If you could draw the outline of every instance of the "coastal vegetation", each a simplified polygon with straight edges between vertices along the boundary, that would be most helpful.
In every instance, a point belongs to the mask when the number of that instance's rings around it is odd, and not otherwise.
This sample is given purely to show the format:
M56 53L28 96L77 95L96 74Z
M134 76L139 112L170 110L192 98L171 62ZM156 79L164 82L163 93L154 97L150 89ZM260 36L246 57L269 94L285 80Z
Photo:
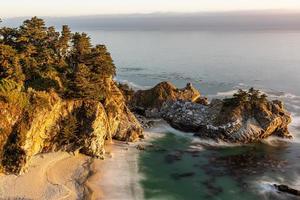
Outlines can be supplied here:
M234 92L233 97L224 99L224 106L229 106L248 105L252 105L257 103L264 102L267 100L267 96L266 94L262 94L261 91L257 90L253 88L250 88L248 91L240 89L235 93Z
M34 17L24 21L22 25L17 28L2 27L0 30L0 85L1 91L5 90L6 93L12 93L2 97L8 100L14 99L9 97L9 95L14 95L16 89L21 92L26 91L30 88L37 91L48 91L52 90L59 94L61 98L68 98L91 99L103 100L107 94L105 78L111 77L115 76L115 68L112 58L104 45L100 45L92 46L89 36L85 33L72 33L67 25L63 26L60 34L54 27L46 27L44 20Z

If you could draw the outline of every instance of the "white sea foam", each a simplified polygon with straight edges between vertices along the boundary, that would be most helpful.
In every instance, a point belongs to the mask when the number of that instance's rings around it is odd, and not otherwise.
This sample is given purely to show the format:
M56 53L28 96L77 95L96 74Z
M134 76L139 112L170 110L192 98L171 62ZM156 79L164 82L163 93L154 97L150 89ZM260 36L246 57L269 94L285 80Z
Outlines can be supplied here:
M292 116L292 121L291 126L300 128L300 116L297 115L293 113L291 114Z
M256 88L258 89L263 93L267 94L270 98L280 98L292 100L298 102L300 102L300 96L291 93L287 93L279 91L269 89L261 88ZM216 96L231 96L239 90L237 89L246 89L251 87L249 86L248 86L243 83L239 83L239 84L233 87L233 90L231 90L220 92L217 93Z
M284 143L294 143L299 141L295 139L292 139L294 140L283 138L282 138L274 136L271 136L265 139L261 140L261 142L270 146L275 146L273 147L280 146Z
M160 137L167 133L170 133L175 135L179 137L182 137L187 138L191 140L191 148L203 149L203 145L219 147L231 147L240 146L243 144L237 144L229 143L221 141L217 141L210 139L203 139L199 137L195 137L193 132L184 132L173 128L165 122L163 123L162 123L158 126L151 129L150 131L153 135L153 132L156 136L158 133Z
M282 96L282 97L290 99L299 99L300 97L296 95L289 93L284 93Z
M143 90L151 88L151 86L145 86L139 85L133 82L126 80L122 80L116 79L117 82L124 84L126 84L134 90Z
M235 87L242 87L240 86L244 87L247 85L244 83L238 83L238 86Z
M300 96L290 93L280 92L281 91L267 90L268 89L264 90L264 88L262 91L267 94L270 98L278 98L292 101L293 102L299 102L300 100Z
M300 180L296 179L294 180L296 181L287 181L286 178L278 176L276 178L272 178L264 176L258 181L253 181L252 185L254 186L257 191L263 198L264 199L283 199L281 200L289 199L291 196L289 194L279 193L274 186L274 184L287 184L291 187L299 190L300 188ZM294 176L298 176L297 174Z
M273 184L274 184L274 182L266 181L259 181L258 183L256 182L253 183L253 185L255 188L255 189L260 196L260 199L266 200L273 199L283 200L287 197L285 195L281 195L276 189Z
M239 90L231 90L229 91L219 92L215 95L217 96L221 96L222 97L227 96L231 96Z
M276 192L276 191L273 185L274 183L267 181L259 181L258 187L260 192L261 193L272 192Z
M300 116L295 114L296 113L293 113L291 114L292 118L292 122L289 126L289 128L294 137L294 138L293 142L298 143L300 143Z
M217 147L234 147L246 145L246 144L230 143L222 141L217 141L210 139L203 139L199 137L194 137L192 141L192 144L195 145L197 144L210 146Z
M134 145L124 143L115 141L113 145L109 147L106 147L112 149L109 151L111 156L106 158L105 160L95 160L93 164L93 169L94 173L88 180L88 184L90 188L93 192L93 199L100 199L109 200L113 199L136 200L140 200L144 199L144 192L141 184L141 180L145 179L144 175L139 172L139 152Z

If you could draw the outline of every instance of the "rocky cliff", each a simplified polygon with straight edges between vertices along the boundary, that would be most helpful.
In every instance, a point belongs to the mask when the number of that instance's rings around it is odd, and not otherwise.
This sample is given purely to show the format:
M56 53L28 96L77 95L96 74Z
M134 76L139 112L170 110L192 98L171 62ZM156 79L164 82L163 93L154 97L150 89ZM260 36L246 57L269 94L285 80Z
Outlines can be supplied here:
M104 144L106 140L116 139L126 141L134 141L143 137L141 125L127 107L123 96L114 82L110 80L110 95L106 97L103 101L76 99L68 100L60 98L55 92L39 92L31 90L24 95L30 100L28 105L23 107L18 104L13 104L3 100L0 101L0 137L0 168L2 172L19 174L26 169L27 164L33 155L44 152L57 151L61 150L71 152L79 151L84 154L94 157L102 157L104 152Z
M116 74L116 69L111 56L105 45L101 44L93 45L89 36L85 33L72 33L67 25L62 26L61 32L56 31L53 26L47 27L43 19L33 17L24 21L19 27L12 28L0 27L0 172L18 174L23 171L33 155L44 152L57 151L79 152L94 157L102 157L104 152L104 144L106 140L116 139L126 141L134 141L143 137L141 125L127 107L125 98L113 80Z
M132 108L147 117L157 117L165 119L174 128L188 132L194 132L196 136L229 142L238 143L248 143L257 141L273 135L278 137L289 138L293 137L288 130L288 126L291 121L290 114L285 110L282 102L276 100L272 101L268 100L266 95L252 88L248 91L239 90L232 98L222 99L215 99L209 104L206 98L201 96L199 91L189 84L183 89L178 89L170 83L166 82L162 82L151 89L142 91L138 91L131 97L129 102Z
M205 100L201 98L200 92L189 83L185 88L180 89L176 87L170 82L161 82L152 88L148 90L140 90L135 92L129 99L129 104L132 109L136 112L140 114L144 115L148 117L160 117L156 114L158 114L164 102L170 101L174 101L183 100L193 102L200 102Z
M224 100L213 100L210 105L202 105L184 101L170 102L165 103L162 109L162 116L170 125L177 129L189 132L194 132L196 136L235 143L249 143L264 139L270 136L276 136L284 138L291 138L292 136L288 130L288 126L291 121L290 115L284 108L282 102L278 101L269 101L267 100L251 104L232 105L230 106L225 104Z

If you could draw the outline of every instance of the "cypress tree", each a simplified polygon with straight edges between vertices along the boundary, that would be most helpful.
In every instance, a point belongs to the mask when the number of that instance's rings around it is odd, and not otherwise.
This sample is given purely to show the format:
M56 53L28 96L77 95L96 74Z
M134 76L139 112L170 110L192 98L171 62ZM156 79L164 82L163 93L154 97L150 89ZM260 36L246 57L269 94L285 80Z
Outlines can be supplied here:
M59 39L60 56L63 58L64 58L69 54L67 54L70 47L70 45L69 45L72 35L70 29L67 25L63 25L62 28L61 35Z
M17 28L10 28L4 27L0 28L0 78L12 79L25 85L25 88L31 87L37 90L48 90L52 88L61 93L66 92L66 96L102 100L108 93L109 84L106 80L115 76L115 66L109 53L104 45L92 46L90 39L86 33L78 33L72 34L68 26L64 24L61 33L57 32L54 27L46 27L44 21L36 16L28 20L25 20L21 26Z
M115 70L115 66L112 59L110 54L107 50L106 46L104 45L97 45L96 47L92 49L90 63L88 63L92 66L93 72L103 77L111 77L115 76L116 72Z

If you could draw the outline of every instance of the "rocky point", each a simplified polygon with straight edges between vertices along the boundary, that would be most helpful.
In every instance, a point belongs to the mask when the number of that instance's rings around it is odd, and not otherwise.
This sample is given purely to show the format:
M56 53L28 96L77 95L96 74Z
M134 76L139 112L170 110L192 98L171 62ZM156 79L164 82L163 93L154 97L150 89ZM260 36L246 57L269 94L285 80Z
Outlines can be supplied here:
M193 132L195 136L235 143L249 143L264 139L270 136L275 136L283 138L293 138L288 130L288 126L291 122L291 115L286 111L282 102L277 100L268 100L266 95L261 93L257 90L251 88L248 92L241 90L231 98L221 99L213 99L209 104L206 98L201 96L199 91L189 84L184 89L179 89L167 82L162 82L151 89L142 91L137 91L133 96L130 106L136 111L142 111L140 113L147 117L158 117L162 118L166 121L173 127L180 130L188 132Z

